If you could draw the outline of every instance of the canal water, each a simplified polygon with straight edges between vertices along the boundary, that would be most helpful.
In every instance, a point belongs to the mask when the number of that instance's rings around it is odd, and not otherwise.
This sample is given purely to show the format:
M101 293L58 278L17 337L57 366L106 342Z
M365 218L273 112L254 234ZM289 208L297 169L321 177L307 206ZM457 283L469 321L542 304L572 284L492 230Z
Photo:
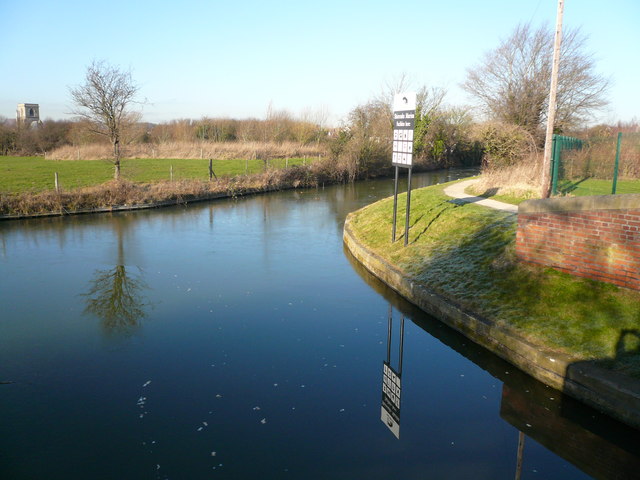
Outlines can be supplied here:
M4 222L0 228L0 479L513 479L632 478L640 470L638 433L542 385L416 309L363 270L343 248L342 230L346 213L391 194L394 181L388 179L326 188L285 192L148 211ZM466 175L463 170L414 175L414 186L439 183ZM386 391L401 408L382 411L384 370L388 381L400 373L400 385Z

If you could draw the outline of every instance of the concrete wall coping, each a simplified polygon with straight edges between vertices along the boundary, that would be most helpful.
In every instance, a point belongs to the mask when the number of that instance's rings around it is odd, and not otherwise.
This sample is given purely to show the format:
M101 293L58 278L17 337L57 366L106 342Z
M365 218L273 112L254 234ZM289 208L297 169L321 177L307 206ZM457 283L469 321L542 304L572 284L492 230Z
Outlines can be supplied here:
M518 210L519 214L558 212L592 211L605 210L615 210L640 209L640 194L622 194L620 195L588 196L582 197L565 197L546 199L529 200L520 204Z

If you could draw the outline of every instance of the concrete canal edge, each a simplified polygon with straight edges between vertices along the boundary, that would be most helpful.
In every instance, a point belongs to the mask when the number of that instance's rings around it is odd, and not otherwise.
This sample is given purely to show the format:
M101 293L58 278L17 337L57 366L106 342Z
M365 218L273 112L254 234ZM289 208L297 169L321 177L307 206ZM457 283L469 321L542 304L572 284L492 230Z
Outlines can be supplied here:
M353 256L376 277L421 309L541 382L636 428L640 428L640 381L603 368L590 361L572 357L532 343L507 326L499 325L472 312L466 311L454 302L417 283L402 271L373 252L357 240L351 227L352 213L345 220L343 235L344 243Z

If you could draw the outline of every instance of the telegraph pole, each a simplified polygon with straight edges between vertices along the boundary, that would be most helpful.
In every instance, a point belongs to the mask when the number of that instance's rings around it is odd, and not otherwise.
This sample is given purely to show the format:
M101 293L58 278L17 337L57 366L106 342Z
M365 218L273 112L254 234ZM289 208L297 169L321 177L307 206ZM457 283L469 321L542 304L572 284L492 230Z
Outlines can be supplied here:
M554 50L548 108L547 123L542 171L541 199L550 197L550 166L553 132L555 121L558 74L562 33L562 24L564 4L564 0L558 0L556 28L554 43Z

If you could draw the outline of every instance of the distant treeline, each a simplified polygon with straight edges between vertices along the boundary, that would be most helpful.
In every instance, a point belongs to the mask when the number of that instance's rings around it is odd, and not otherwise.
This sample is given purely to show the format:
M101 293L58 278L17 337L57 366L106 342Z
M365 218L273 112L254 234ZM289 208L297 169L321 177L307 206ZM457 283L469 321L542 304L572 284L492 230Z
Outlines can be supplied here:
M252 119L204 118L199 120L183 119L156 124L139 122L128 126L125 132L124 144L156 144L182 142L251 142L272 143L293 142L305 145L325 141L330 131L319 122L294 118L285 112L274 112L265 119ZM103 136L93 133L90 125L82 121L64 121L46 120L29 128L21 126L14 121L0 120L0 155L42 155L63 146L78 146L94 144L108 144L108 140Z
M241 157L316 156L326 157L351 180L389 173L392 141L392 109L385 96L376 98L354 108L339 127L326 127L326 114L318 113L296 117L285 111L269 110L264 119L203 118L199 120L183 119L156 124L139 122L128 126L123 144L125 157L147 157L193 158L199 156ZM444 94L436 89L419 91L414 144L414 161L418 168L430 169L472 165L509 166L537 156L541 148L540 140L520 126L495 122L475 122L468 109L443 106L442 101ZM91 132L90 126L81 121L62 121L46 120L37 127L23 128L14 121L0 119L0 155L44 155L48 158L70 159L81 158L101 158L109 152L107 139ZM638 130L635 124L615 127L599 126L575 133L583 137L611 129Z

